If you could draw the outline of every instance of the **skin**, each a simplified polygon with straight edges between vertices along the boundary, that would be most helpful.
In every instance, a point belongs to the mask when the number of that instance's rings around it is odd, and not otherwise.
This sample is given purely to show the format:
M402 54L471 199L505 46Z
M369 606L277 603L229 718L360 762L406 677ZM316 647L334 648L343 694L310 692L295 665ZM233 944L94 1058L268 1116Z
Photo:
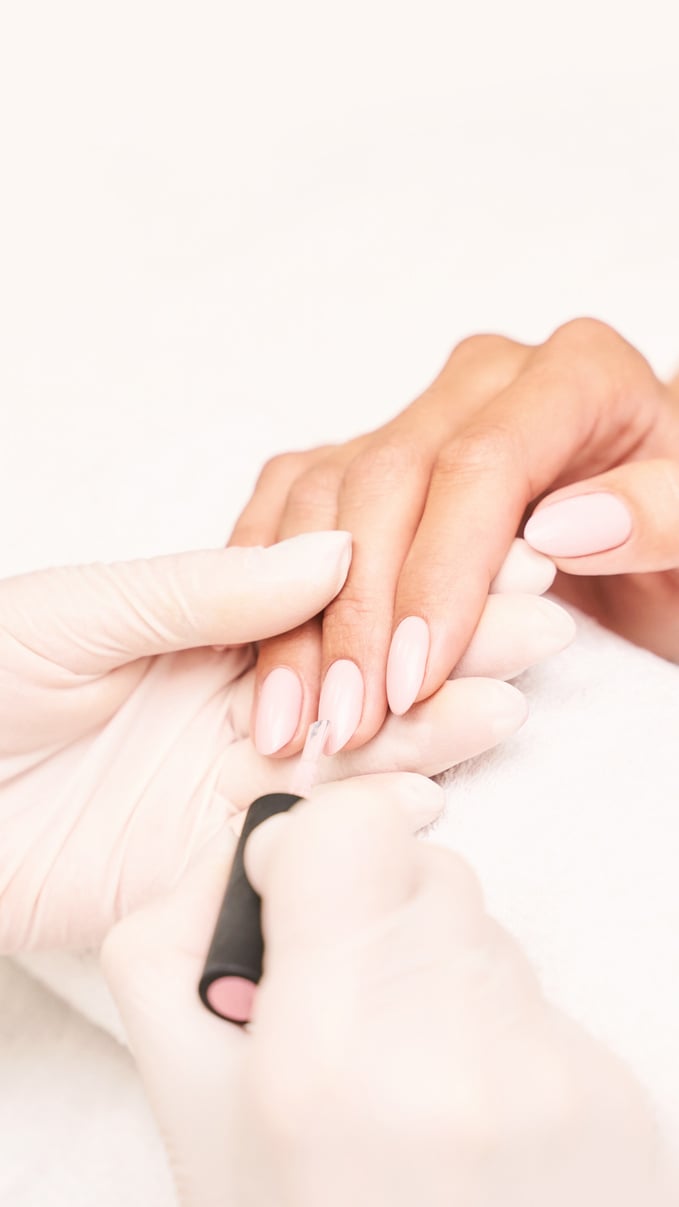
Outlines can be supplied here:
M348 567L337 541L334 558L304 555L294 568L269 565L277 550L234 549L126 565L43 572L0 584L1 671L5 684L0 799L4 843L0 917L6 949L95 939L111 921L170 888L164 899L117 924L104 946L103 963L125 1019L186 1207L314 1207L317 1202L476 1207L517 1207L535 1203L663 1207L674 1200L648 1105L626 1068L546 1002L521 952L487 915L474 875L455 855L412 842L411 831L434 817L442 802L432 784L409 775L327 788L295 813L264 825L248 849L247 870L263 899L267 956L252 1034L234 1030L199 1007L194 987L234 847L227 822L255 793L280 784L281 767L256 756L247 733L253 686L249 643L305 623L341 591ZM385 767L433 772L452 763L450 742L463 740L462 758L484 748L521 724L510 685L472 677L445 683L402 718L392 717L372 742L333 761L342 775ZM487 581L482 615L466 651L469 669L490 662L484 643L492 627ZM179 758L167 747L167 723L179 715ZM117 842L101 842L101 827L111 819ZM157 733L144 726L160 716Z
M478 622L491 581L527 515L562 498L595 490L613 492L627 507L633 520L632 535L621 547L587 556L557 557L557 592L604 624L666 658L679 662L679 631L672 621L679 598L679 539L675 536L679 477L679 406L676 391L659 381L642 355L607 325L581 318L558 329L546 342L534 347L489 334L463 340L426 391L385 426L347 443L273 458L264 468L251 499L238 520L230 541L263 544L299 532L338 525L354 535L354 560L344 588L320 618L259 647L255 707L264 679L275 667L286 666L297 672L303 685L303 706L293 738L277 753L284 757L300 748L308 723L316 717L321 682L334 661L348 659L359 667L365 688L362 717L346 748L355 750L377 733L387 715L385 673L392 636L401 620L414 615L427 621L432 639L417 702L435 693L457 665Z
M412 840L398 775L390 782L369 777L319 789L311 800L258 827L245 848L246 871L263 899L265 964L252 1027L244 1031L207 1013L195 994L210 929L223 891L230 850L215 851L173 895L121 923L108 938L101 956L168 1151L182 1207L377 1207L538 1207L602 1207L668 1207L675 1200L650 1109L638 1084L620 1061L547 1002L519 946L487 915L478 883L469 867L453 853ZM410 776L411 801L418 791L418 776Z
M298 625L324 608L345 581L351 552L349 535L336 532L301 538L270 549L207 550L129 563L57 568L0 581L0 951L97 946L115 921L169 889L260 793L287 787L292 768L258 755L249 737L254 678L252 642ZM522 725L527 709L521 693L500 679L508 672L504 645L509 642L515 672L559 648L572 637L572 624L561 609L532 595L493 596L469 652L468 677L451 682L407 718L397 718L361 750L325 762L324 778L388 771L436 773L495 744ZM557 628L547 642L534 631L545 611ZM509 557L506 570L517 587L516 556ZM413 822L422 825L431 817L416 815ZM218 642L230 647L218 653L211 647Z

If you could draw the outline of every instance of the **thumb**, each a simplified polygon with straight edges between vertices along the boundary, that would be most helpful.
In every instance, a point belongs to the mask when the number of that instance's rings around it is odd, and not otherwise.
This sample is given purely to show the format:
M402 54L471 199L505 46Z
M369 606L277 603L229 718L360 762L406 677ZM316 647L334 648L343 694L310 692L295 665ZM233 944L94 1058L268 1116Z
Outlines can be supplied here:
M319 613L340 590L346 578L351 556L351 538L348 532L328 531L301 535L267 548L256 547L195 551L122 563L53 568L0 582L0 624L32 650L78 673L100 673L141 657L214 644L247 644L291 629Z
M526 523L524 538L535 550L549 555L563 572L579 575L614 575L668 570L679 566L679 462L660 459L629 463L608 472L571 485L546 497Z
M410 816L416 799L431 809L432 793L441 792L426 777L410 774L383 776L366 776L316 789L310 802L299 802L290 813L275 816L253 830L244 852L246 873L262 899L262 923L266 947L265 973L268 980L280 965L285 978L295 956L322 960L325 952L336 954L338 945L361 943L371 930L409 900L417 890L419 878L418 847L412 836Z

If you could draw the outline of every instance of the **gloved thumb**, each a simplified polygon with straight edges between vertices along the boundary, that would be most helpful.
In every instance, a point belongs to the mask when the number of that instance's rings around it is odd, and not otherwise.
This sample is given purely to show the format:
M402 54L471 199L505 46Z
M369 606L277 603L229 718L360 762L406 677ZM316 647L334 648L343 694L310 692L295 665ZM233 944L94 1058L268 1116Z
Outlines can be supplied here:
M217 644L247 644L291 629L319 613L342 588L351 558L351 538L348 532L328 531L301 535L267 548L255 547L194 551L129 562L53 568L0 582L0 624L29 649L77 673L97 674L145 656Z
M561 571L578 575L608 575L662 571L679 567L679 461L660 459L628 463L606 473L570 485L544 498L525 526L524 538L533 548L550 556Z
M372 928L383 926L385 919L403 906L417 889L419 874L418 848L412 837L413 814L429 809L434 817L441 808L442 790L424 776L399 773L386 775L369 775L319 787L310 801L298 803L289 813L277 815L255 828L243 852L247 876L262 898L262 924L266 947L265 974L270 980L280 966L286 977L290 962L300 957L306 965L323 962L323 952L336 953L338 946L364 942Z

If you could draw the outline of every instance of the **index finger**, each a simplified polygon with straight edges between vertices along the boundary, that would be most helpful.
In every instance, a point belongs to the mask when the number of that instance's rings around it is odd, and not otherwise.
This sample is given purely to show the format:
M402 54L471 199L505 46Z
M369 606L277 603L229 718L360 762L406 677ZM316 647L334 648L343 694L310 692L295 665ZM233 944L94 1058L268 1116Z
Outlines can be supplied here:
M495 576L528 507L544 490L580 477L584 467L606 468L613 457L624 459L639 443L651 425L657 381L641 355L609 328L592 320L578 320L559 329L547 342L531 354L515 381L489 402L439 453L421 521L400 575L395 604L393 633L387 669L387 694L391 711L402 715L414 702L432 694L447 678L469 642Z

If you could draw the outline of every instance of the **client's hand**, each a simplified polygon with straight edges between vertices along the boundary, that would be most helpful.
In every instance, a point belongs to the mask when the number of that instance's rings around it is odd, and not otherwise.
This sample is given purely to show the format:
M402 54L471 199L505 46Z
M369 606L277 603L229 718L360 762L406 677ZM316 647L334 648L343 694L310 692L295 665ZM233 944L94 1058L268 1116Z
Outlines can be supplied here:
M343 532L306 536L272 548L202 551L128 563L53 569L0 581L0 951L34 947L96 945L115 920L177 882L185 868L223 832L227 820L267 789L288 787L289 767L258 756L248 737L253 685L251 642L291 629L321 611L343 585L349 564L351 539ZM524 699L512 686L482 677L451 682L407 722L397 720L360 753L326 763L324 774L332 778L363 771L405 769L434 774L495 744L519 727L525 716ZM535 597L506 595L491 601L468 655L468 676L513 673L568 642L573 622L555 605ZM528 569L554 572L549 562L522 547L507 561L504 586L511 589ZM236 647L218 654L212 647L218 641Z
M574 1207L658 1207L663 1200L656 1178L656 1137L641 1091L622 1064L544 1000L533 972L515 943L485 912L479 887L469 867L450 852L412 839L402 805L434 810L435 785L416 776L385 776L334 784L255 830L246 847L246 871L263 898L265 960L251 1033L216 1018L199 1003L196 988L227 874L230 852L224 843L166 899L120 923L103 945L102 960L166 1144L183 1207L448 1207Z
M286 683L287 728L276 735L282 755L299 749L308 723L318 715L332 720L336 747L359 747L379 730L388 709L400 715L439 688L463 655L487 599L488 587L530 508L542 500L524 532L527 540L556 560L561 571L556 590L611 628L666 657L679 661L679 407L676 396L658 380L641 354L605 324L584 318L565 325L535 348L498 336L477 336L461 342L429 389L384 426L341 445L282 455L267 463L231 538L235 544L265 543L317 528L339 527L353 532L355 553L347 583L322 619L264 644L259 655L256 698L264 715L274 683L280 700ZM261 749L273 753L272 737L259 715L255 733Z

